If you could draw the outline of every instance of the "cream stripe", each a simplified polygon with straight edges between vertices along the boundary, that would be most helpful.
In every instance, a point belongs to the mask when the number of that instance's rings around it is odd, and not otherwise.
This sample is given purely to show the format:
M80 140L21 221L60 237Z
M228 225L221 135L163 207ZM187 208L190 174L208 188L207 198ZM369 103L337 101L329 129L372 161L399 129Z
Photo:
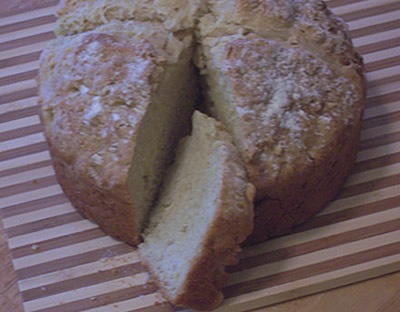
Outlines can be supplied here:
M388 22L394 21L394 22L398 20L400 15L400 10L395 10L390 12L382 14L370 16L352 21L347 22L349 29L354 30L356 30L372 26L373 25L377 25Z
M400 81L395 81L397 82L388 83L384 85L383 85L368 89L367 92L367 97L370 98L387 94L394 92L396 92L400 90Z
M53 31L55 24L54 22L53 22L41 25L32 27L27 28L29 29L24 29L6 33L0 35L0 42L5 43L9 41L11 41L19 39L28 38L31 36Z
M383 135L395 133L400 131L400 121L396 122L395 122L384 124L380 126L375 127L366 129L363 130L361 134L361 140L363 140L372 139Z
M54 175L54 171L51 165L46 167L44 167L28 171L23 172L16 174L0 178L0 188L12 186L14 186L18 184L26 182L30 182L33 184L35 183L34 180L46 177L52 176Z
M58 184L51 186L35 190L17 194L15 194L11 196L5 197L0 200L0 209L7 207L24 203L39 199L42 199L47 197L56 195L60 194L64 194L61 188Z
M217 312L231 312L246 311L268 305L300 297L306 295L323 291L341 286L375 277L380 276L400 270L400 254L374 260L336 270L287 283L226 299L223 303L221 307L215 310Z
M343 221L317 228L276 238L266 242L246 247L239 255L240 259L243 259L259 255L276 250L311 242L316 240L325 238L359 229L364 228L400 218L400 207L389 210L391 211L384 211L368 215L361 217Z
M400 100L399 100L385 104L379 104L381 105L375 107L367 108L364 113L364 119L367 119L389 114L394 113L400 111Z
M8 113L9 112L13 112L17 110L33 107L37 105L38 97L34 96L35 97L31 97L11 102L5 103L0 105L0 114Z
M400 65L396 66L394 66L387 68L382 69L367 73L366 76L368 83L369 83L383 79L395 76L400 74Z
M379 41L380 42L388 40L398 40L399 34L399 29L394 29L392 30L386 31L384 32L376 33L369 35L356 38L353 39L353 43L355 47L359 47L373 43L377 45L379 45Z
M0 78L6 77L17 74L25 73L25 72L38 69L39 65L39 60L29 62L11 66L9 67L3 67L0 71ZM7 91L3 93L11 93L11 91ZM2 93L0 90L0 94Z
M28 80L27 80L11 84L3 86L0 87L0 96L2 95L14 93L28 89L35 88L37 87L36 82L34 79L30 79Z
M395 164L370 170L350 175L345 184L345 187L348 187L354 185L371 181L376 180L382 178L389 177L400 173L400 163L395 163Z
M400 56L400 45L395 47L377 51L372 53L364 54L363 57L365 63L369 63L383 60L389 58L396 57ZM399 12L399 18L400 16L400 10Z
M24 46L12 49L3 51L0 51L0 61L6 59L25 55L31 53L40 51L46 46L47 42L48 41L42 41L32 44L28 45L24 45Z
M398 3L398 0L378 0L380 1L372 0L366 0L364 1L360 1L346 5L341 6L333 8L332 9L333 12L338 15L343 15L348 13L355 12L368 9L372 10L375 8L383 6L389 4Z
M116 304L110 304L98 307L91 309L81 311L84 312L108 312L113 311L124 312L133 311L145 308L151 306L155 306L153 311L156 311L156 306L165 302L167 300L158 293L152 293L152 294L141 296L136 298L123 301L119 302Z
M145 284L148 279L147 273L140 273L136 275L129 276L106 282L81 288L79 288L66 292L30 301L24 302L24 306L27 312L35 311L53 307L87 298L89 298L116 291ZM144 302L141 299L139 304Z
M356 162L359 162L369 160L383 156L389 155L400 152L400 141L397 142L393 143L364 150L360 151L357 156Z
M40 124L40 120L38 116L34 115L35 116L31 116L6 122L0 123L0 133L8 131L26 127L35 125Z
M296 257L288 258L281 261L259 266L230 274L229 279L225 286L233 285L257 279L299 268L344 256L364 251L394 243L399 242L400 230L399 230L368 238L348 243L326 249L320 250Z
M42 17L50 15L53 15L56 10L57 6L51 6L53 7L49 7L30 11L19 14L1 18L0 21L0 26L10 25L15 23L27 21L33 19Z
M120 267L141 262L137 249L129 253L107 258L103 258L97 261L76 266L69 268L40 275L19 281L18 284L20 291L24 291L35 288L49 285L71 279L84 277L88 275L113 269Z
M39 162L48 160L50 159L50 155L48 151L43 151L43 152L27 155L16 158L11 159L6 161L0 162L0 166L1 170L0 172L20 167L20 166L27 165Z
M39 244L48 240L53 239L72 234L81 232L92 229L98 227L95 224L85 219L78 221L42 230L21 235L14 237L8 239L10 249L19 248L17 247L26 246L32 244ZM27 262L26 258L34 258L43 259L39 261L45 260L44 257L47 253L53 252L53 250L46 252L40 252L40 253L25 257L16 259L15 265L17 269L24 267L28 267L33 265L31 260ZM58 255L61 257L64 255L60 254ZM84 247L81 251L83 250L86 251ZM102 247L100 244L98 247ZM105 238L110 239L106 236Z
M3 152L14 149L27 146L33 144L38 143L46 141L45 140L43 133L37 133L33 134L18 138L1 142L0 143L0 151Z
M75 211L75 208L69 203L65 203L47 208L45 208L22 214L21 214L7 218L3 218L3 223L5 228L9 228L14 226L18 226L41 220L58 216Z
M35 253L34 254L12 260L16 270L20 269L27 268L37 265L50 263L47 265L51 266L50 262L69 257L81 254L84 252L88 252L111 247L112 247L122 243L107 236L102 237L98 238L92 240L70 245L63 247L46 251ZM92 228L86 223L86 228L82 227L83 231ZM66 235L70 234L69 232L65 232ZM83 221L79 221L78 223L83 223ZM38 245L40 249L40 244L38 244Z
M400 193L400 185L391 186L386 188L380 189L366 193L361 194L336 200L332 202L318 214L320 216L338 212L354 207L370 204L380 200L384 200L392 198L398 196Z

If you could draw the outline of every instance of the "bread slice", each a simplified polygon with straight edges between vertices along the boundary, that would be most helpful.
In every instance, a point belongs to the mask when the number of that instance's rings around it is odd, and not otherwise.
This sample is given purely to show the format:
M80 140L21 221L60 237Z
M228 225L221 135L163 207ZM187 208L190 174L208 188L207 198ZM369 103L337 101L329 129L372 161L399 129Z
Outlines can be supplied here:
M171 160L175 143L190 130L190 119L197 96L196 78L191 63L191 38L178 39L157 23L132 21L126 22L113 21L91 31L68 37L61 37L51 42L42 54L38 80L39 88L39 103L41 115L59 183L74 206L88 218L95 221L105 232L133 245L138 244L145 219L157 193L167 163Z
M164 295L174 304L199 310L209 310L215 308L222 300L221 288L226 278L224 267L236 263L236 254L240 250L239 245L251 232L253 221L252 207L254 192L253 186L247 182L246 172L229 135L217 121L196 111L193 117L193 128L191 136L184 138L180 143L175 161L164 181L159 200L151 214L150 221L144 232L144 242L138 246L145 266L149 269Z
M201 70L208 112L225 124L234 137L235 143L243 157L250 181L256 186L255 229L251 240L258 241L288 232L296 225L308 219L328 203L335 196L349 174L359 146L361 118L365 103L365 91L362 60L354 50L350 40L346 35L344 24L330 13L323 1L315 0L300 1L284 0L241 1L209 0L209 12L200 19L198 34L201 42L197 63Z

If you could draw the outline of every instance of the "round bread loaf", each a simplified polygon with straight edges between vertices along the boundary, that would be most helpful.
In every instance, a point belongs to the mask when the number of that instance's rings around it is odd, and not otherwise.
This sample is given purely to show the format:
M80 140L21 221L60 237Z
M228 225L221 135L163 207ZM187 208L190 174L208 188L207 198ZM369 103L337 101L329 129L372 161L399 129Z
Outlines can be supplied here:
M133 245L139 245L143 233L145 240L140 247L143 259L166 296L175 304L200 309L214 309L222 300L221 287L225 278L224 267L233 263L240 244L254 227L247 244L287 233L323 208L337 193L350 172L359 146L361 122L365 101L365 87L362 62L345 31L344 22L332 15L322 0L140 0L63 0L61 4L56 32L58 37L43 51L38 79L41 116L59 182L74 206L87 217L93 220L107 233ZM224 125L198 113L194 114L195 126L192 137L181 142L175 162L165 179L166 168L174 153L177 141L189 132L191 115L200 97L204 102L201 108ZM253 212L253 185L256 189ZM192 60L200 72L196 76Z
M346 33L345 24L331 13L322 0L221 0L187 1L145 0L139 1L117 0L63 0L56 32L61 37L44 53L39 80L41 86L39 92L43 110L44 122L51 148L56 152L71 137L81 143L71 146L66 154L53 152L56 159L69 159L73 153L79 154L85 140L85 124L75 125L86 114L97 116L98 105L90 106L94 98L80 97L87 103L67 114L75 117L73 135L65 136L59 131L60 137L54 141L51 128L63 129L67 119L58 118L56 123L46 117L49 106L57 117L58 104L65 95L63 89L58 87L70 80L71 75L60 74L63 70L68 73L78 68L68 55L88 36L101 32L126 33L122 36L153 42L159 51L165 51L164 59L186 59L178 63L191 68L189 59L192 55L201 77L197 87L202 88L204 104L203 110L223 123L231 133L242 158L250 180L256 187L254 231L248 242L262 241L270 237L287 233L323 208L337 194L350 172L359 146L361 122L365 101L365 87L362 62ZM151 62L159 60L152 75L169 81L170 90L179 89L189 81L191 86L195 78L193 72L183 74L177 79L156 72L165 72L157 53L151 55ZM81 171L73 171L67 176L59 176L70 185L78 185L83 189L90 183L84 179L92 165L85 165ZM116 46L113 52L126 54L124 63L140 61L140 42L129 39L124 45L131 46L121 53ZM88 215L100 215L96 220L108 233L123 238L127 228L115 226L111 232L99 210ZM139 83L130 76L132 87L121 103L142 93L144 89L135 87ZM193 91L183 91L176 109L186 101L189 106L194 106ZM133 146L139 146L136 136L123 138ZM152 120L164 120L165 124L180 118L166 118L162 114ZM146 81L148 88L157 88L157 78ZM147 195L149 205L155 199L157 190ZM115 196L108 192L102 192L103 202ZM129 105L122 104L127 116L131 114ZM94 134L98 135L106 123L102 122ZM151 173L162 179L162 173L154 169ZM102 190L107 183L96 185L96 191ZM135 164L131 154L125 152L126 158ZM93 147L93 152L84 159L91 159L98 147ZM149 64L149 59L142 58L141 64ZM141 173L142 179L146 180L149 174ZM75 206L84 205L79 201L73 201ZM129 30L130 22L138 25ZM48 92L58 94L48 98ZM72 89L67 92L74 94L78 91ZM159 182L152 184L158 190ZM195 53L191 48L193 43L196 47ZM88 70L86 77L94 73ZM121 208L113 208L115 214ZM136 123L129 125L135 130ZM142 160L147 157L143 151ZM63 52L52 53L56 49Z

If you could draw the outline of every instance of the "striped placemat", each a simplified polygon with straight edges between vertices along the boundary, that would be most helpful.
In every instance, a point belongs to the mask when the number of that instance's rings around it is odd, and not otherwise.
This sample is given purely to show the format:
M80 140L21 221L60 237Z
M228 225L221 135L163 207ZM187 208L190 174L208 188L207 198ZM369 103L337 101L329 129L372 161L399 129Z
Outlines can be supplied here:
M45 312L80 311L172 311L176 309L165 301L155 287L147 284L148 276L141 266L137 253L133 248L104 235L94 224L82 218L71 206L56 181L37 112L35 76L37 72L39 55L46 41L53 37L55 0L47 0L20 8L16 5L24 1L10 2L10 10L0 10L0 210L12 255L25 310ZM366 62L368 85L368 102L363 125L362 144L354 170L338 198L316 217L296 230L293 234L244 249L238 266L232 268L229 280L224 291L227 298L219 311L242 311L286 300L400 270L400 0L333 0L328 2L335 13L347 21L356 46Z

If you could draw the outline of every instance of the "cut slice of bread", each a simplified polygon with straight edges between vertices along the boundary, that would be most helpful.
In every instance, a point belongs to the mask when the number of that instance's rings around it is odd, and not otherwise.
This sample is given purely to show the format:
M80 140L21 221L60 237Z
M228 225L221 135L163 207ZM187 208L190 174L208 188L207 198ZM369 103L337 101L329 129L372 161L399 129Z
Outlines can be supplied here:
M166 164L172 159L175 143L190 130L190 119L197 96L194 71L190 61L192 50L190 39L178 40L159 24L147 22L125 22L113 21L94 30L69 37L61 37L51 42L42 54L39 75L39 103L41 115L59 183L74 206L87 217L95 222L107 233L134 245L138 244L145 219L157 193Z
M240 158L228 134L219 122L196 111L193 117L193 127L192 134L182 140L178 148L175 161L164 181L159 199L151 214L150 221L144 232L144 242L138 247L145 265L149 270L165 296L174 304L199 310L209 310L215 308L222 300L221 288L226 278L225 267L236 263L236 254L240 250L239 245L251 233L253 225L253 214L252 207L254 192L253 186L247 182L247 176Z

